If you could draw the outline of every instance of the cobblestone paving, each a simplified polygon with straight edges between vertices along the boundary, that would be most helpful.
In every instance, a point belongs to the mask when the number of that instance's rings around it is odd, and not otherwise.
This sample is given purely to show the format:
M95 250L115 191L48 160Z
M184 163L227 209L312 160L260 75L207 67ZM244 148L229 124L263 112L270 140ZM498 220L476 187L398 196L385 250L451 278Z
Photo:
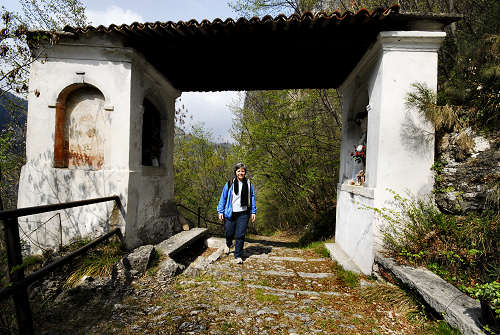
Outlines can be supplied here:
M260 238L245 244L244 264L235 264L233 253L221 256L218 260L200 269L189 268L182 274L168 281L159 282L155 278L154 269L132 283L133 289L125 293L119 302L113 302L109 314L85 328L85 334L295 334L432 334L428 330L429 322L421 319L416 305L399 289L391 285L364 278L353 287L349 287L341 280L332 259L319 257L313 250L297 248L285 241ZM208 256L217 249L208 249L198 259Z

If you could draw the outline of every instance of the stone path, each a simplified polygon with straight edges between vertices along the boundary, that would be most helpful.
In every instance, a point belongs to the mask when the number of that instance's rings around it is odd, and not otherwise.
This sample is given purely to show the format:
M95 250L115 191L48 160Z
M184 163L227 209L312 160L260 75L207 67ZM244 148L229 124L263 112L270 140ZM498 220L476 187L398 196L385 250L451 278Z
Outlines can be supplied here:
M144 276L133 282L130 290L123 293L118 301L114 298L110 309L102 311L102 318L81 328L83 334L288 334L434 334L429 329L430 323L424 319L418 308L407 295L396 287L365 278L360 283L354 278L352 288L330 258L321 258L313 250L296 248L291 242L261 237L245 244L243 265L234 264L232 252L228 257L224 254L214 261L221 252L217 249L209 248L179 276L166 281L158 281L153 268Z

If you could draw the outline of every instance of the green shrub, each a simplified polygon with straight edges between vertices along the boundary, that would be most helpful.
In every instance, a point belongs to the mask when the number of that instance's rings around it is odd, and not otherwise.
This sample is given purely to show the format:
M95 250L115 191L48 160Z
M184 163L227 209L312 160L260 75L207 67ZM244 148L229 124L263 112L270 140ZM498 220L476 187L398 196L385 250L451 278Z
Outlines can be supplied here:
M328 250L325 246L323 241L315 241L317 242L313 242L304 247L306 249L313 249L314 252L318 255L326 258L330 258L330 254Z
M316 241L320 241L329 238L334 234L335 230L335 220L336 216L335 212L336 208L334 208L327 211L319 213L316 219L313 220L306 228L299 239L299 246L306 246Z
M336 273L337 278L341 283L343 285L349 287L353 289L357 287L358 287L359 281L359 276L358 274L351 271L345 270L342 266L337 263L333 266L333 269Z
M496 281L488 283L479 285L479 284L472 288L468 288L467 292L474 297L488 304L490 308L494 311L496 320L500 320L500 283Z
M393 208L372 208L386 223L382 230L384 245L391 255L399 260L415 265L424 265L445 279L457 285L472 286L479 282L490 282L498 277L498 241L500 241L500 214L487 212L465 216L455 216L441 213L434 204L432 198L424 199L418 199L414 197L405 198L394 192Z
M68 288L74 287L84 276L101 277L110 276L113 265L121 259L125 252L121 247L121 244L117 241L111 241L100 245L80 257L78 257L74 264L74 269L68 277L63 287Z

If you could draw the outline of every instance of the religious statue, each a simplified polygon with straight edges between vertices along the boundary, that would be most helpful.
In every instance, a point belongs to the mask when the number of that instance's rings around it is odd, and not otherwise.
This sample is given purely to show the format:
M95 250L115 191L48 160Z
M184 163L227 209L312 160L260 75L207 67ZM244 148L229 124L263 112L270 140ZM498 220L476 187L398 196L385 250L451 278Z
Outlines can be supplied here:
M365 183L366 152L367 129L367 125L368 119L367 120L368 113L365 111L356 114L354 121L361 129L361 134L353 152L351 152L351 156L355 163L354 164L352 178L350 184L354 185L361 186Z

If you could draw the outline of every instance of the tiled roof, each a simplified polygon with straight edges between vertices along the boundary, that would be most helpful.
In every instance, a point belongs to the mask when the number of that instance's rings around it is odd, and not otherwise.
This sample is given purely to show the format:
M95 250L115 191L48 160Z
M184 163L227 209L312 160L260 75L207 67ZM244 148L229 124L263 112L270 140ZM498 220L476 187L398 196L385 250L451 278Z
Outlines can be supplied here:
M408 14L399 13L399 5L394 5L389 8L380 8L370 11L363 9L357 12L309 13L298 15L254 18L226 19L180 22L133 23L129 25L89 26L82 28L65 27L64 31L79 36L90 34L112 34L122 39L126 45L138 50L180 91L205 91L304 88L324 88L339 87L381 31L404 30L443 30L446 25L458 20L457 16Z

